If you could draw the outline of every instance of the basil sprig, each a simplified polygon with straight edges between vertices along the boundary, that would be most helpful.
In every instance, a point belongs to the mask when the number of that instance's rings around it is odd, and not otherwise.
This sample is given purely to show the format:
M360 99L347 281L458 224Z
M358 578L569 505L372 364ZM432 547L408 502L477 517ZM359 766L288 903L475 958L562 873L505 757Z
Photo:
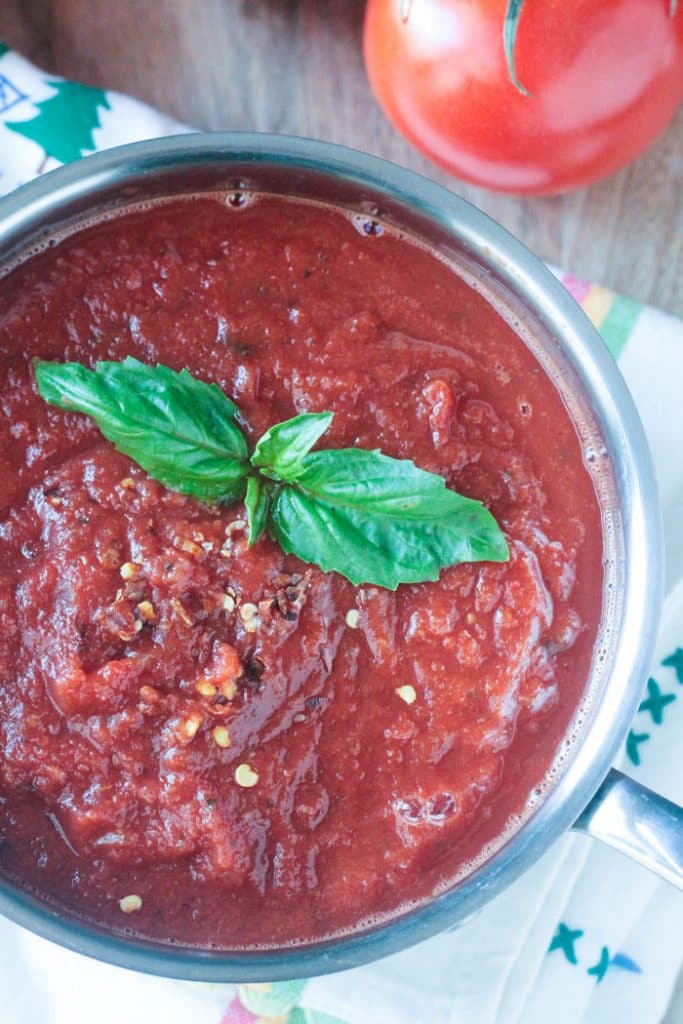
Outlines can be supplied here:
M249 544L255 544L265 530L287 553L343 575L354 584L369 583L395 590L400 583L436 580L443 567L463 562L508 560L510 554L502 532L490 512L479 502L450 491L441 477L417 468L411 461L393 459L379 452L360 449L310 451L332 422L333 413L306 413L273 426L259 439L251 455L238 421L239 409L217 386L197 380L186 369L178 373L165 366L149 366L129 357L122 362L98 362L93 371L78 363L33 362L39 394L50 404L92 416L105 437L163 485L203 500L228 504L244 499L249 523Z

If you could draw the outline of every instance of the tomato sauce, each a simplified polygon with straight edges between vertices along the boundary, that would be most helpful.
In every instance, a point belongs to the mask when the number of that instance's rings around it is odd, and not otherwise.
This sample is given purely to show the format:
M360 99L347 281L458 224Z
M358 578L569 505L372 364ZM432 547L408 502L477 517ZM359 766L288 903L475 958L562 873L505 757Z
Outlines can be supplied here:
M375 920L457 878L519 816L552 762L586 688L602 600L602 536L598 503L577 435L559 393L522 340L483 296L427 251L387 231L365 233L342 211L263 196L235 210L215 196L163 204L84 229L13 270L0 281L0 855L0 870L68 910L113 928L163 940L229 948L306 941ZM450 487L485 502L504 529L512 554L507 564L466 564L444 570L438 583L401 586L396 593L350 583L282 553L267 537L248 549L243 505L219 509L166 490L106 442L90 419L49 407L37 397L30 359L94 361L128 356L188 370L222 387L240 407L242 427L252 442L269 426L299 412L331 410L336 416L322 446L377 448L444 476Z

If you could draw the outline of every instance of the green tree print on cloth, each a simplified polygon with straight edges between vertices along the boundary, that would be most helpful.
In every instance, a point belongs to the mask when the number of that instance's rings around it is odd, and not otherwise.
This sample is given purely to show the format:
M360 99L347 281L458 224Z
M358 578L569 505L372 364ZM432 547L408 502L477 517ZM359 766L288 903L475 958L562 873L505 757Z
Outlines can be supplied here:
M683 648L678 647L673 653L662 661L662 665L665 667L670 667L674 669L678 683L683 684Z
M66 163L78 159L87 152L94 150L93 130L101 126L99 117L100 109L111 109L105 91L69 81L57 80L46 83L56 90L55 95L37 104L38 113L34 118L19 122L5 122L7 128L32 140L42 147L46 155L62 163Z
M556 932L552 939L548 949L548 953L552 952L557 949L561 949L567 961L573 964L577 964L577 958L575 950L575 942L584 935L583 930L569 928L565 923L560 922Z
M620 951L611 957L608 946L603 945L597 961L586 968L586 974L595 978L596 984L601 982L611 967L638 974L643 973L640 965L630 957ZM578 940L585 935L584 930L569 928L564 922L560 922L548 948L548 954L556 950L561 950L567 963L578 967L579 961L575 947Z
M652 724L658 726L664 724L664 709L676 700L676 694L667 692L663 693L659 684L655 678L649 677L647 684L647 694L641 702L638 709L638 714L649 714ZM647 742L650 738L650 732L637 733L633 727L627 737L625 746L626 754L631 763L636 767L641 764L640 744ZM662 666L674 668L679 682L683 682L683 649L678 648L675 652L662 661Z
M626 742L626 752L629 759L634 766L639 766L641 762L641 758L639 750L639 745L650 739L650 733L637 733L633 730L630 730Z
M649 712L654 724L661 725L663 721L663 709L670 703L676 700L675 694L669 693L662 693L661 689L655 679L650 677L647 684L648 698L642 701L639 707L639 712Z
M600 983L606 974L610 964L610 960L608 947L603 946L601 952L600 957L597 963L587 969L587 974L596 977L596 983Z

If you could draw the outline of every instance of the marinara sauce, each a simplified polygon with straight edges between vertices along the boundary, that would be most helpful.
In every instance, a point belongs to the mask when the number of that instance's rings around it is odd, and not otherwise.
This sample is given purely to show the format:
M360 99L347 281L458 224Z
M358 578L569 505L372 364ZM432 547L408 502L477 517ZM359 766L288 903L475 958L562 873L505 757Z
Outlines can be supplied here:
M555 387L519 336L483 296L427 251L385 230L363 233L343 211L265 196L237 208L209 196L170 202L85 228L7 274L0 282L0 870L66 909L109 926L165 940L228 948L305 941L375 920L457 878L517 817L550 766L585 690L602 602L602 535L598 502L574 426ZM243 506L211 507L167 490L106 442L90 418L49 407L37 396L30 359L119 360L128 355L182 369L219 385L240 406L242 427L252 442L271 424L307 410L335 412L322 446L376 448L444 476L449 486L488 505L506 533L512 556L507 564L466 564L446 569L438 582L402 586L395 592L350 583L286 555L266 537L248 548Z

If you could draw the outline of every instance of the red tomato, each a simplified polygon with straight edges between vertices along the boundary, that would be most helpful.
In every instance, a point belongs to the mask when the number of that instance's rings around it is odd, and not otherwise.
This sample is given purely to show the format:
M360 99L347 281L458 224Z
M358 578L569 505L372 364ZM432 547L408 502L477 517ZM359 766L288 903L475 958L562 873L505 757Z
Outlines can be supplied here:
M508 0L368 0L364 32L365 61L372 88L383 109L397 127L418 149L459 177L495 190L519 193L552 193L582 186L615 172L644 150L666 128L683 96L683 2L672 15L669 0L525 0L521 10L515 50L516 73L530 95L524 96L512 83L504 54L503 25Z

